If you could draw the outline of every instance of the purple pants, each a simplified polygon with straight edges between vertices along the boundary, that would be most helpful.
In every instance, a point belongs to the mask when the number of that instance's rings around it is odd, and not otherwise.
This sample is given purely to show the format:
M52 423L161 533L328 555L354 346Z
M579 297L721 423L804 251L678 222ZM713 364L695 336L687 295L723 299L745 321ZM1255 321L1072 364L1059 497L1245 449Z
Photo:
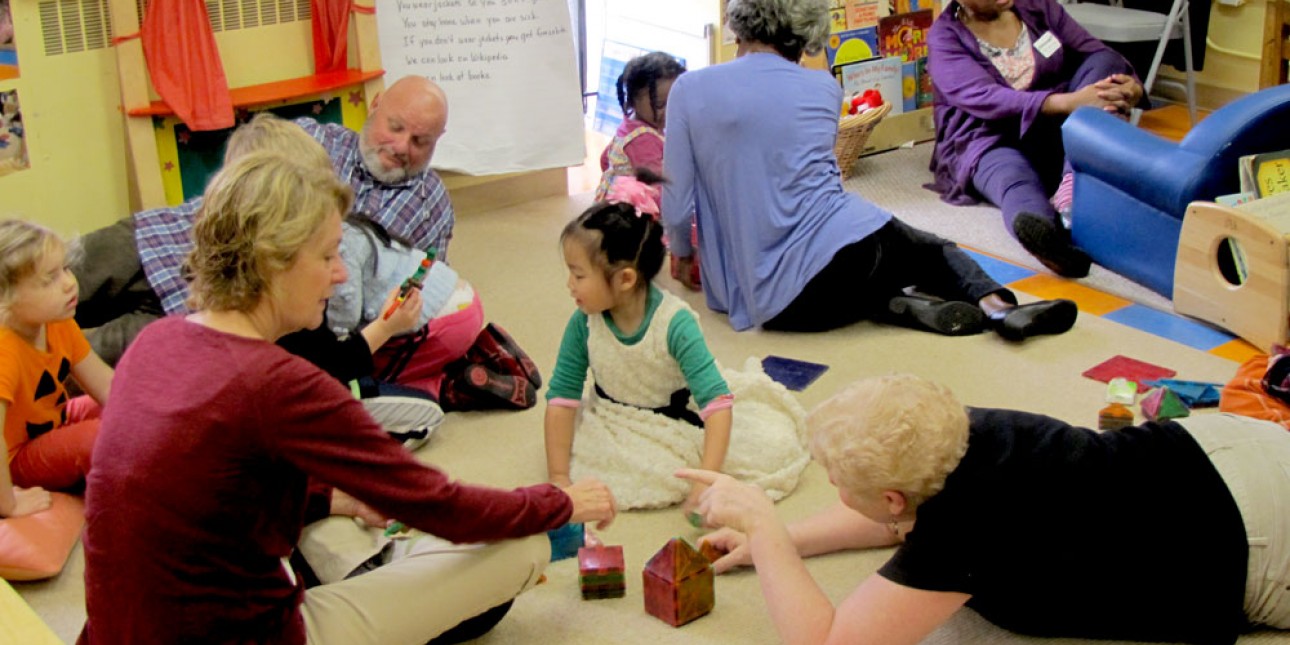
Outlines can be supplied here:
M1001 144L983 154L979 160L972 179L973 187L987 200L1001 209L1007 231L1013 234L1013 221L1019 213L1029 213L1050 219L1060 227L1059 216L1049 202L1049 196L1057 189L1063 173L1071 170L1065 158L1060 129L1065 117L1042 117L1036 121L1021 139L1011 145ZM1116 51L1104 50L1088 56L1074 73L1066 91L1073 91L1097 82L1112 74L1134 74L1131 66Z

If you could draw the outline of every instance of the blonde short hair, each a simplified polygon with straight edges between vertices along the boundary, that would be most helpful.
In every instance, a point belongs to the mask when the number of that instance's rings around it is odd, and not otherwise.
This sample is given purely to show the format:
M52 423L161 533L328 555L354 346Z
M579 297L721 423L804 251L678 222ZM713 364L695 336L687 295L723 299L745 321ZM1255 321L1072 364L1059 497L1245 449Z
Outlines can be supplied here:
M940 491L947 477L957 466L967 449L969 421L966 410L946 387L913 375L894 374L855 382L819 405L808 416L811 453L829 472L837 486L855 495L864 496L890 490L902 492L911 506L915 506Z
M278 152L259 151L237 158L214 176L206 189L193 231L194 247L185 264L192 281L189 305L193 310L248 311L256 307L265 294L272 278L290 266L300 250L330 215L348 213L353 197L350 187L340 181L330 169L287 157Z
M297 124L280 118L268 112L260 112L233 132L227 143L224 158L225 165L240 157L253 152L262 151L277 152L289 158L331 169L331 160L323 146Z
M18 285L21 281L35 272L42 259L52 252L67 247L62 239L50 229L35 223L17 219L0 220L0 313L7 315L8 306L12 301Z

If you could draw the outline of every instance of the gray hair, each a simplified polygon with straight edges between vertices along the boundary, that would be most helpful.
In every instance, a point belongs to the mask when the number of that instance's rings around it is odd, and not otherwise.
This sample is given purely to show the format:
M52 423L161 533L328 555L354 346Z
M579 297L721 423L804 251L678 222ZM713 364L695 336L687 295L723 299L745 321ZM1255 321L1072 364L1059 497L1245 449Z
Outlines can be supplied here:
M796 61L804 54L813 55L823 50L829 29L828 3L824 0L730 0L727 10L727 24L741 41L768 44L786 58Z

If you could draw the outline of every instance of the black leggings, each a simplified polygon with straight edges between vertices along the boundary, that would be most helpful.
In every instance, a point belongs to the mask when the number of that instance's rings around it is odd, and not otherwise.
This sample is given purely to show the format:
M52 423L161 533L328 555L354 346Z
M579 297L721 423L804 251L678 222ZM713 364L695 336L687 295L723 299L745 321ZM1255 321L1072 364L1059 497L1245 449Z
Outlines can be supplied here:
M976 304L984 297L997 293L1005 300L1015 302L1013 294L987 275L976 262L955 244L930 233L913 228L893 217L889 222L870 235L839 250L828 264L808 282L799 295L782 311L762 326L766 330L808 332L825 331L849 325L861 320L885 317L888 301L910 287L932 296Z

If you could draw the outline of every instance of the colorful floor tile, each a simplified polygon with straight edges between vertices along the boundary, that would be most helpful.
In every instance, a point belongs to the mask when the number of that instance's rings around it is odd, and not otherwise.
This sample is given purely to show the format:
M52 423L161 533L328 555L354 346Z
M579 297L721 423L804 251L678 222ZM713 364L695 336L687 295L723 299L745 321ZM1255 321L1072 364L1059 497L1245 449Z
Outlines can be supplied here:
M1161 311L1092 289L1075 281L1037 272L1033 270L987 254L965 248L969 255L995 280L1012 290L1043 299L1065 298L1075 301L1084 315L1094 315L1237 362L1243 362L1262 351L1228 332L1199 321L1170 312Z

